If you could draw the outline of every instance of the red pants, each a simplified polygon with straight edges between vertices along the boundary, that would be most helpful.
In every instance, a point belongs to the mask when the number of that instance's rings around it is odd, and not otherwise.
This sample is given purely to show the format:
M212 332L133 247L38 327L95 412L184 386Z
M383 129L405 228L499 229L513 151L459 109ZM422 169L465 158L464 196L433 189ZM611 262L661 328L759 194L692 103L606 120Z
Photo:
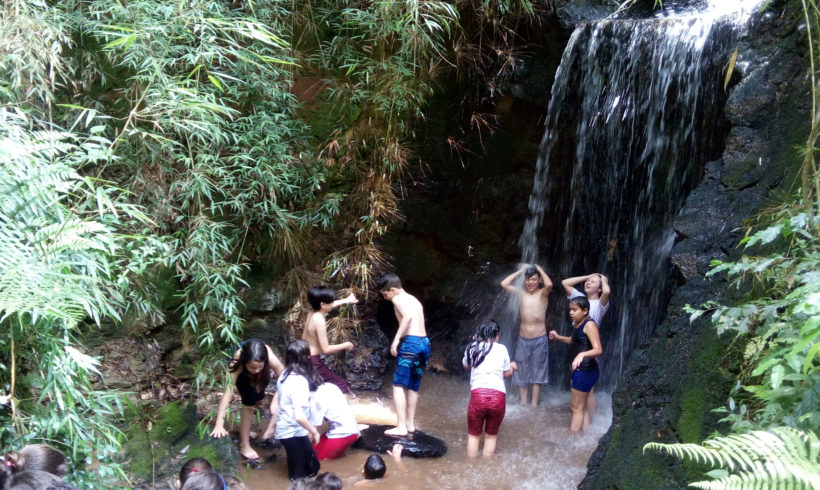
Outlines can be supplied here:
M320 460L330 460L335 459L341 456L347 448L353 445L360 435L356 434L340 438L329 438L324 434L322 434L318 443L313 446L317 457Z
M489 435L497 435L506 410L506 400L505 393L497 390L484 388L478 388L471 391L471 395L468 407L468 434L474 436L481 436L483 432Z

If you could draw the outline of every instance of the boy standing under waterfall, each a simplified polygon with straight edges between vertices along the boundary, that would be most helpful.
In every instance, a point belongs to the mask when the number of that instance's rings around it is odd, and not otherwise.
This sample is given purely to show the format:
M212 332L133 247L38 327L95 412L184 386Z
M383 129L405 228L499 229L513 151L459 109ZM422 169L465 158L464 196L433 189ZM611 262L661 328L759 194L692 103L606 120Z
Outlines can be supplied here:
M548 340L545 320L549 294L552 290L553 284L550 278L540 266L525 264L517 271L506 277L500 284L503 289L520 297L520 325L519 338L515 348L514 359L519 369L513 374L512 383L519 387L521 403L528 404L528 387L532 389L532 406L538 406L541 384L548 383ZM513 284L514 279L523 274L524 280L524 288Z
M396 318L400 323L390 348L391 354L397 358L393 380L393 395L398 421L397 427L385 431L385 434L393 436L405 436L416 430L414 418L416 409L421 378L430 356L430 342L426 335L423 308L419 300L405 291L398 276L387 272L378 281L376 286L383 299L393 302Z

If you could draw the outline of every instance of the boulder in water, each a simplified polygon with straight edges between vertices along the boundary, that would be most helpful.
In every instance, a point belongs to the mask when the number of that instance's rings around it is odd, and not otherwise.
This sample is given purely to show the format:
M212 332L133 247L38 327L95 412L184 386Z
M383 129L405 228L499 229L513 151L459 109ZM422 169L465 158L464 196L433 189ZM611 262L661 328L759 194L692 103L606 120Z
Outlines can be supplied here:
M401 437L387 435L383 432L392 426L382 425L372 425L367 429L363 431L353 447L384 454L397 443L403 445L402 456L418 458L434 458L444 456L448 450L444 441L438 438L417 430L407 436Z

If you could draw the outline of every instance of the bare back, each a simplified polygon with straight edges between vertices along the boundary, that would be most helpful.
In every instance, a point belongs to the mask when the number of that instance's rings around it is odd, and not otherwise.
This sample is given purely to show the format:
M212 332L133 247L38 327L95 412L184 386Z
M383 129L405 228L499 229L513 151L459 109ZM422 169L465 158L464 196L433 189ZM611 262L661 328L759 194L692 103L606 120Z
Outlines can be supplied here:
M542 336L546 334L546 325L545 321L548 304L548 297L540 290L532 294L526 291L520 291L521 302L520 309L520 336L526 338L534 338Z
M309 344L311 356L323 354L318 337L320 329L326 337L326 323L325 316L319 312L312 312L307 319L303 331L302 340L305 340Z
M407 328L401 332L401 336L410 335L422 337L426 337L426 330L422 304L417 298L402 290L401 292L392 298L395 314L401 328Z

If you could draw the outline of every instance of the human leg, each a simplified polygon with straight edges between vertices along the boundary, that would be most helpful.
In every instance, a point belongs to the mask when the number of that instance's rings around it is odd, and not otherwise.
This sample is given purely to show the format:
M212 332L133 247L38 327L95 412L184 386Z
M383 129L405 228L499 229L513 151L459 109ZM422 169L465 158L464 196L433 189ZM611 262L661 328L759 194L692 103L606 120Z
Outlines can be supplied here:
M468 458L473 459L477 457L479 448L480 436L468 435L467 448L467 452Z
M415 421L415 414L417 405L418 397L418 392L411 390L406 390L406 398L407 410L406 427L408 432L413 432L416 430Z
M588 414L590 420L595 415L597 408L597 401L593 387L590 391L589 396L586 403L586 410Z
M523 387L519 387L520 398L520 402L525 405L528 403L528 387L526 386L521 386Z
M571 432L578 432L583 430L584 416L584 407L588 396L588 392L583 392L573 388L571 391L571 414L572 412L570 428Z
M287 458L288 474L291 482L301 478L309 478L314 476L319 472L320 465L309 439L306 435L297 437L287 438L280 440L285 449Z
M324 433L320 439L319 443L314 446L314 450L319 461L337 459L344 453L346 449L353 445L358 438L358 434L354 434L349 436L337 438L328 438Z
M250 428L255 410L255 406L243 406L240 415L240 425L239 429L240 441L240 454L247 459L258 459L259 457L258 453L250 446Z
M485 434L484 446L482 453L483 458L488 458L493 456L496 448L497 435L493 435Z
M393 385L393 398L397 416L397 421L398 423L396 427L385 431L385 434L397 436L407 436L407 404L406 389L400 386Z
M541 385L539 384L533 384L532 387L532 405L533 407L537 407L539 403L540 399L540 393Z

